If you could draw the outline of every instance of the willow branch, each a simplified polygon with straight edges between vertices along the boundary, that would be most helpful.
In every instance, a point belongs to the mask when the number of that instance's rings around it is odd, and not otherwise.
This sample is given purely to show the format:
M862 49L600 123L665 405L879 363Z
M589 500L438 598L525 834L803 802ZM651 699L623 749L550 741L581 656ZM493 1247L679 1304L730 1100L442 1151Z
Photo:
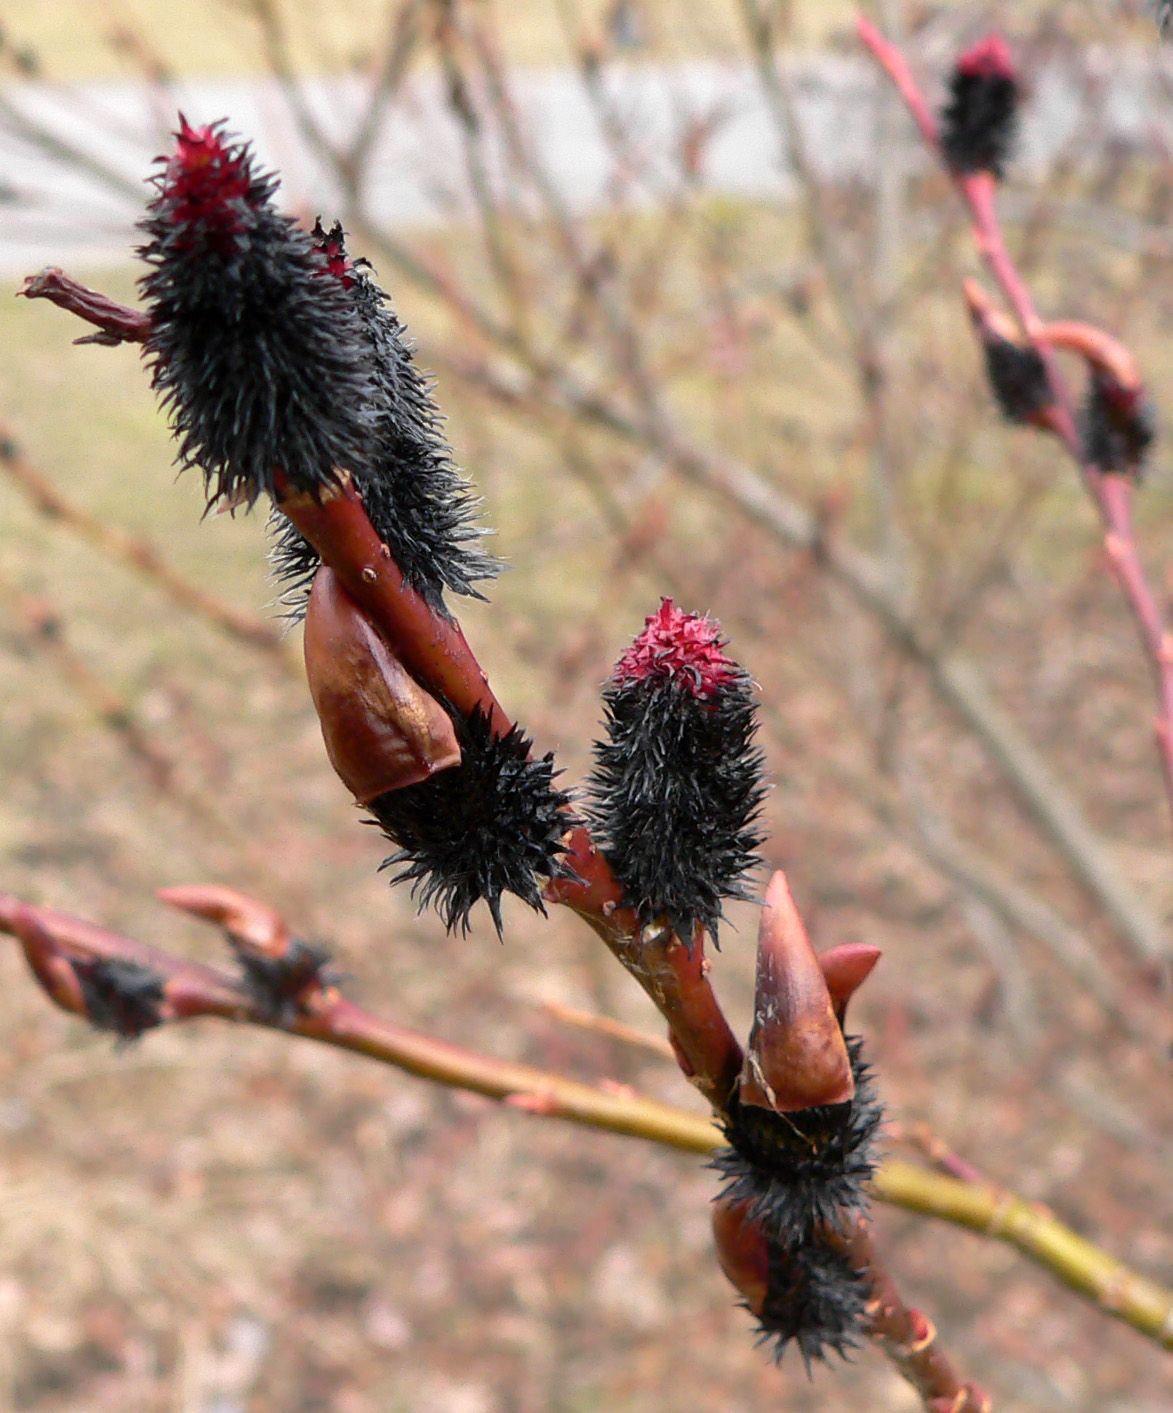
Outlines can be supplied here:
M581 421L660 456L684 479L700 485L789 547L815 556L818 563L883 629L893 642L924 668L929 685L981 743L1018 798L1130 946L1148 962L1163 956L1166 943L1161 925L1120 874L1074 800L1035 749L994 701L981 675L967 659L938 645L891 591L880 565L839 539L824 537L817 517L785 496L749 465L685 439L662 422L633 417L569 373L538 359L514 333L498 323L442 272L424 262L364 217L354 189L348 219L413 283L446 302L491 343L517 357L529 372L526 389ZM145 316L80 285L58 270L48 270L26 282L25 295L47 298L111 335L102 342L145 339L150 325ZM518 401L521 390L510 375L500 376L483 361L445 352L440 359L470 383L481 380L506 403Z
M505 735L513 725L456 621L436 611L409 585L370 521L358 493L348 481L318 498L290 492L279 473L275 503L335 572L349 595L359 603L413 677L434 696L444 699L466 716L477 710L486 713L495 733ZM623 906L623 889L586 830L574 830L570 860L581 881L562 881L548 890L548 901L565 904L584 919L649 995L667 1021L680 1066L719 1113L724 1110L741 1068L742 1052L711 986L701 938L688 946L670 930L641 930L635 912ZM149 332L149 319L51 270L25 283L28 297L45 297L97 325L113 337L144 341Z
M1102 347L1115 343L1094 329L1083 346L1051 336L1007 247L995 200L996 186L991 172L953 172L943 160L938 125L905 59L865 16L858 19L858 36L903 97L927 145L949 173L967 207L975 243L1015 315L1027 341L1042 360L1053 403L1050 427L1082 474L1084 484L1099 513L1104 528L1106 557L1134 621L1154 679L1159 708L1154 729L1166 794L1173 811L1173 630L1165 623L1141 561L1134 531L1132 508L1137 474L1106 471L1088 458L1078 424L1073 396L1055 355L1055 346L1068 346L1096 363L1095 335ZM1167 955L1164 945L1155 951L1146 945L1142 953L1145 961L1160 963ZM1053 326L1069 332L1072 325Z
M0 930L18 939L40 984L55 1002L77 1015L87 1015L79 990L62 964L74 961L126 961L153 969L164 981L164 1022L213 1017L275 1030L346 1050L445 1086L469 1090L539 1117L559 1118L588 1127L639 1138L681 1151L708 1156L726 1143L715 1124L689 1111L619 1089L603 1088L529 1066L498 1060L388 1022L345 999L329 984L310 990L296 1010L279 1018L266 1011L232 974L182 958L56 910L32 906L0 891ZM880 1202L959 1226L1009 1245L1107 1313L1165 1347L1173 1348L1173 1293L1121 1263L1064 1225L1048 1210L990 1183L964 1181L889 1158L874 1176L874 1196Z

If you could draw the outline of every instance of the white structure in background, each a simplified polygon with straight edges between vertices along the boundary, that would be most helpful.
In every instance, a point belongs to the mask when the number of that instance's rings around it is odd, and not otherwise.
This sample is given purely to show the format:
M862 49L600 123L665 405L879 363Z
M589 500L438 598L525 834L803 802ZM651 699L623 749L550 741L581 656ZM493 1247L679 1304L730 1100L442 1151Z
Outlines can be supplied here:
M287 208L331 219L342 205L329 173L303 141L277 82L265 78L179 81L169 95L147 85L12 83L0 95L0 269L6 276L26 273L52 262L83 269L124 263L147 190L144 180L180 109L196 124L226 117L232 130L252 140L263 162L281 171ZM631 62L607 65L600 81L651 175L635 180L620 173L578 74L565 69L519 70L512 77L524 130L572 209L590 210L614 199L651 204L677 179L676 155L688 131L699 122L711 131L699 179L707 189L768 201L784 201L793 185L752 69L742 64L699 61L666 66ZM1173 56L1164 52L1083 56L1080 72L1054 65L1033 77L1016 170L1030 177L1041 175L1067 144L1096 141L1118 147L1158 141L1173 149L1170 106L1158 98L1157 83L1173 84ZM389 111L372 150L366 194L369 215L395 229L427 227L461 218L470 210L459 137L440 79L425 72L409 80ZM820 55L794 62L789 69L807 145L818 174L829 182L868 181L876 160L876 106L884 91L863 58ZM364 108L367 83L357 75L305 80L304 97L326 132L343 142ZM21 133L21 116L36 122L44 137L36 143ZM1086 134L1080 129L1088 110L1095 116ZM908 125L910 154L920 145ZM64 148L85 156L81 164L65 155ZM498 182L503 165L499 152L494 160Z

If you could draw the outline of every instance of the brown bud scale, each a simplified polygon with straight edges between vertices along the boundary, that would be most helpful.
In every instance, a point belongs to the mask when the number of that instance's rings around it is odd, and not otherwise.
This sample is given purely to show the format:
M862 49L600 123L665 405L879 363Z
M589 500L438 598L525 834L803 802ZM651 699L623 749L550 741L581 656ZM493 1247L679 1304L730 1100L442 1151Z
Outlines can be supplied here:
M304 646L307 676L331 764L361 806L387 793L430 779L436 772L459 765L461 754L452 723L444 709L413 680L367 617L342 588L332 570L324 566L316 574L307 609Z

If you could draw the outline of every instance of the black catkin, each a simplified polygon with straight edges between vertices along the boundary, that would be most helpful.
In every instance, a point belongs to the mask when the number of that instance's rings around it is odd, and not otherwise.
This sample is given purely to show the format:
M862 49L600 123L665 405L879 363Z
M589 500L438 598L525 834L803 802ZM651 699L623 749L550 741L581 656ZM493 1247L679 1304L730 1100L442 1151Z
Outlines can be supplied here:
M768 1240L767 1295L763 1308L758 1312L758 1343L771 1344L774 1361L780 1364L789 1346L797 1347L809 1375L813 1362L825 1362L831 1354L846 1359L860 1342L860 1330L871 1291L866 1273L857 1269L845 1253L822 1233L816 1233L797 1246Z
M984 334L982 341L988 380L1000 413L1007 421L1017 424L1026 424L1053 402L1044 361L1036 349L1018 344L995 334Z
M1141 475L1156 435L1154 410L1141 389L1127 388L1100 368L1093 368L1080 414L1081 440L1085 459L1102 472Z
M997 178L1002 177L1017 131L1019 96L1019 86L1010 51L1001 37L995 34L976 44L959 58L951 76L948 101L941 115L941 150L950 169L959 174L987 171Z
M765 794L762 753L754 744L757 710L749 675L725 655L717 624L699 615L683 613L667 598L619 662L603 694L607 738L595 744L595 764L591 777L589 818L607 858L644 927L661 917L689 944L698 922L716 938L724 899L749 897L745 876L758 862L760 808Z
M164 978L149 966L135 961L113 958L109 959L72 959L71 964L80 985L88 1019L96 1029L114 1032L121 1042L131 1042L162 1022L161 1010L165 997Z
M783 1114L735 1101L731 1104L725 1125L730 1147L717 1152L712 1165L723 1177L722 1199L745 1204L752 1220L759 1224L770 1239L789 1245L804 1243L821 1226L833 1226L867 1209L867 1185L877 1168L876 1139L883 1115L869 1067L863 1059L861 1039L847 1040L856 1090L851 1101Z
M210 500L253 503L262 491L273 493L279 470L293 489L317 495L337 482L345 471L361 477L370 457L374 420L371 408L376 392L367 333L353 300L339 281L330 279L310 236L272 205L278 179L257 169L249 146L229 137L220 123L194 129L181 119L176 148L156 182L157 192L140 227L148 238L138 252L152 268L141 282L153 325L145 347L155 388L169 413L182 464L202 466Z
M319 222L312 236L334 282L344 289L360 319L368 343L375 385L375 423L372 453L355 480L369 518L411 587L421 594L436 611L445 612L443 591L483 599L475 585L498 574L501 565L479 545L485 531L475 522L480 502L456 467L442 432L443 420L434 399L430 382L416 364L405 330L366 271L365 263L348 258L341 226L325 231ZM282 599L293 617L301 616L318 559L315 549L281 516L272 560L277 578L285 585Z
M294 937L290 939L281 955L271 955L251 947L232 944L245 992L263 1018L275 1024L287 1024L297 1016L306 995L336 983L339 978L329 966L330 954L326 948Z
M420 907L434 906L449 931L468 932L472 908L481 899L487 904L498 936L502 935L501 897L508 891L544 915L541 889L544 878L573 876L563 861L563 834L576 822L569 812L572 795L557 788L553 754L531 759L529 738L516 726L503 736L494 736L488 716L477 709L467 720L452 712L462 756L460 765L437 773L432 779L381 795L370 804L377 821L399 849L382 866L393 871L393 882L409 882Z
M766 1254L766 1296L758 1314L760 1342L771 1342L776 1362L794 1344L807 1367L834 1354L845 1358L857 1343L871 1289L866 1271L857 1270L844 1251L842 1239L869 1208L867 1186L877 1167L876 1137L884 1116L858 1038L846 1039L856 1089L851 1101L783 1114L733 1100L724 1126L730 1147L715 1154L712 1164L724 1180L717 1201L744 1212L744 1220L760 1231Z

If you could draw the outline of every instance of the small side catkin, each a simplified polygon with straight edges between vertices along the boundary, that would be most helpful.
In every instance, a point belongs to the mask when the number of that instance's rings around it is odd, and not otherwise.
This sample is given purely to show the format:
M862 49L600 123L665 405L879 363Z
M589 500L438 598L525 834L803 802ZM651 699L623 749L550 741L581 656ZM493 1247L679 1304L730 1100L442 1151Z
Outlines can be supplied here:
M1009 48L999 35L993 34L973 46L959 57L950 79L949 98L941 116L941 149L947 164L954 172L962 174L987 171L997 178L1002 177L1016 136L1020 93L1018 80Z
M233 943L233 951L240 970L243 989L264 1019L278 1025L288 1024L297 1016L307 995L320 993L321 988L336 984L338 976L330 966L331 955L325 947L295 937L289 938L279 953Z
M1142 388L1127 388L1103 369L1093 367L1080 415L1081 440L1085 459L1102 472L1141 476L1156 436L1155 413Z
M370 520L408 582L436 611L445 612L444 591L483 599L475 585L499 574L500 564L480 543L487 532L476 523L479 501L455 465L442 431L443 422L429 381L416 364L405 330L361 261L350 260L341 225L325 230L319 221L312 236L330 277L344 290L359 316L368 343L375 386L373 450L355 480ZM318 560L315 549L283 517L277 516L277 536L272 558L276 576L285 586L282 598L292 617L301 617Z
M1054 402L1042 356L1033 348L1019 344L995 334L986 334L981 338L989 383L1000 412L1009 423L1027 424Z
M617 664L603 694L606 738L595 744L595 766L590 778L589 818L609 862L644 927L661 917L689 944L698 923L716 937L724 900L749 896L745 877L758 861L760 811L765 792L762 752L754 744L757 710L750 676L725 654L718 624L705 617L681 611L666 597Z
M94 1028L114 1032L119 1041L128 1043L138 1039L145 1031L161 1024L165 995L164 980L152 967L138 962L116 958L112 959L72 959L71 964L80 985L88 1019Z
M399 849L382 866L393 871L393 882L409 882L421 908L434 905L449 931L469 931L471 910L479 900L486 902L499 937L502 933L501 898L508 891L544 915L541 889L545 879L570 876L562 857L564 833L574 825L571 794L557 788L553 754L531 758L529 740L517 726L501 737L493 735L488 717L477 710L467 720L452 712L462 759L458 766L438 772L432 779L385 793L370 802L375 818Z
M799 1245L791 1247L776 1241L767 1241L768 1277L766 1300L757 1313L759 1343L769 1344L775 1363L780 1364L789 1346L797 1348L809 1375L813 1362L824 1362L833 1354L846 1359L858 1345L870 1289L865 1272L857 1270L841 1249L819 1233Z
M774 1362L781 1363L788 1348L797 1347L809 1374L812 1363L834 1356L847 1357L859 1341L871 1288L866 1271L855 1268L843 1241L821 1229L799 1243L786 1243L765 1234L743 1205L720 1197L713 1204L712 1223L720 1266L742 1295L744 1307L757 1319L758 1342L770 1344Z
M262 492L273 492L278 469L295 490L317 495L337 483L342 473L363 474L371 455L376 391L367 332L348 290L328 275L310 236L273 206L277 178L258 170L248 145L231 138L220 124L192 128L182 118L174 153L167 159L142 228L148 239L138 252L152 269L140 282L153 324L145 347L154 386L168 410L182 463L203 468L210 500L253 503Z

